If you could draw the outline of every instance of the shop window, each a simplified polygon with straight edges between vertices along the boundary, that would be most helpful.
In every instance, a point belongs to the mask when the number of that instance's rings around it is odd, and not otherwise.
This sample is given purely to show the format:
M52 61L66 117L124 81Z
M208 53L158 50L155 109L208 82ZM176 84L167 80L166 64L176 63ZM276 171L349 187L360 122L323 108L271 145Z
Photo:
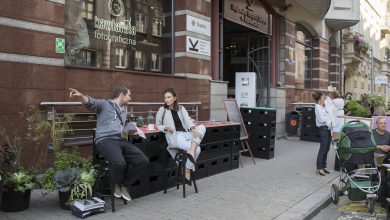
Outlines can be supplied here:
M140 13L136 13L136 28L137 32L144 33L146 33L146 17L145 15Z
M116 1L118 0L100 2L95 0L66 0L64 8L65 12L65 25L64 23L66 45L65 52L65 65L75 66L90 66L101 69L122 69L130 71L140 71L145 72L149 71L167 73L171 73L172 69L172 56L170 44L171 42L171 37L168 33L172 33L173 29L169 26L165 25L165 20L171 12L170 1L155 0L151 1L136 0ZM163 33L167 33L167 37L162 38ZM169 59L161 59L163 54ZM120 13L114 12L113 9L120 10Z
M161 56L160 54L152 53L151 56L152 65L151 70L154 71L161 71L161 60L162 62Z
M158 37L162 36L162 20L158 18L154 18L153 21L153 33L151 33L155 36L160 36Z
M81 0L80 3L80 15L81 17L86 19L91 20L93 19L94 4L94 0Z
M145 53L141 51L135 51L135 67L133 67L137 70L144 70L145 66Z
M308 88L312 88L312 49L313 51L312 42L312 37L310 33L301 25L297 24L296 29L295 57L296 62L295 79L295 84L296 88L301 89Z
M118 68L127 68L127 50L122 48L116 48L116 62L115 67Z

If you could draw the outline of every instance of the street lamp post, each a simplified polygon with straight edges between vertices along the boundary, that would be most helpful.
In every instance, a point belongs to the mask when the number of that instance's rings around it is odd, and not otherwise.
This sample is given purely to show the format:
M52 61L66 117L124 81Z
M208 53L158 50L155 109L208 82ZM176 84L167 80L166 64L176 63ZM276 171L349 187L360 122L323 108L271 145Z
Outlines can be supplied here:
M373 48L374 47L370 46L370 51L369 55L370 61L370 66L371 82L371 95L374 94L375 88L375 78L373 68Z

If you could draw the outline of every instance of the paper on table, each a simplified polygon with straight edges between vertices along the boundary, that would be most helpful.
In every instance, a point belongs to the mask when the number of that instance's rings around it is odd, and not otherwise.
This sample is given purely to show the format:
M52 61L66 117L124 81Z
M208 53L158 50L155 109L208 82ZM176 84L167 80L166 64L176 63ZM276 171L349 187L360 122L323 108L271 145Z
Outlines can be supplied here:
M146 139L146 137L143 131L141 130L132 123L128 123L124 128L124 129L123 133L124 132L127 134L131 134L135 132L137 132L139 137Z

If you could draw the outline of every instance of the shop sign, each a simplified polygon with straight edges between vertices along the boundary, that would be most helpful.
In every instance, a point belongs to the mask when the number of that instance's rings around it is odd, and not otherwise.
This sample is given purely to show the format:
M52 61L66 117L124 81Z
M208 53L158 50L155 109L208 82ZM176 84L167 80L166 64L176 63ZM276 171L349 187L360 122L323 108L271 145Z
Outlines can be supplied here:
M208 36L211 36L211 25L209 21L203 20L190 15L188 15L186 16L187 26L187 31L191 31L197 33Z
M382 75L380 76L375 76L375 84L387 84L388 82L388 77L386 76Z
M244 1L230 0L225 0L224 15L225 18L231 21L242 25L255 30L266 34L270 34L269 22L270 18L268 13L261 4L258 0L248 0Z
M186 51L189 52L201 55L210 56L210 42L208 41L193 37L189 36L186 36Z

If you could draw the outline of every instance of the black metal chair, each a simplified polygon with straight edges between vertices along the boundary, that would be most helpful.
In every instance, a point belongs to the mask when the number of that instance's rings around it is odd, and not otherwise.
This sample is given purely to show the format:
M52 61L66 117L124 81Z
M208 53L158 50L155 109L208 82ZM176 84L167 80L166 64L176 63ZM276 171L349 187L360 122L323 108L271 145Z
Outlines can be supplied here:
M172 184L176 184L178 190L180 185L182 185L183 191L183 198L187 197L186 196L186 187L185 174L186 166L185 166L187 159L187 155L186 151L181 149L177 149L178 151L173 159L177 166L169 169L168 171L167 178L164 188L164 194L166 194L168 187ZM191 170L191 181L195 189L195 193L199 193L198 192L195 179L193 174L195 173Z
M106 197L110 197L111 201L111 204L112 212L115 212L115 202L114 189L115 187L111 177L111 163L104 159L104 157L97 152L95 143L93 140L93 164L97 166L97 179L94 188L94 195L104 200ZM127 204L127 200L123 199L125 205ZM94 136L93 139L94 141Z

